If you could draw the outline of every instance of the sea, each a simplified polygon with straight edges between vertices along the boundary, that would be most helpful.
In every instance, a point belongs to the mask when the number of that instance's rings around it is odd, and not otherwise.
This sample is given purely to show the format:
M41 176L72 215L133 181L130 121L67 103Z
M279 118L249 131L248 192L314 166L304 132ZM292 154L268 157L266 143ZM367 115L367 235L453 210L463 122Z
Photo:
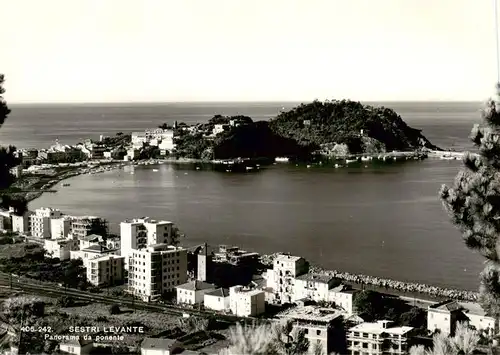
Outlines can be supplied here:
M346 168L296 166L292 164L278 164L247 174L222 173L203 169L197 170L191 165L169 164L139 167L131 175L129 167L94 175L81 175L66 181L71 186L56 185L57 193L46 193L29 204L32 209L45 206L58 208L68 214L101 216L109 220L112 231L119 232L119 222L134 217L148 216L175 222L185 235L181 243L191 246L207 242L211 245L228 244L263 253L286 252L301 256L325 268L399 280L425 283L443 287L478 290L478 273L483 269L483 259L465 247L459 231L453 226L438 197L438 192L442 184L451 184L462 165L461 161L428 159L383 165L370 163ZM287 102L254 103L95 104L53 105L9 105L13 112L0 130L0 144L28 148L45 148L56 142L73 144L89 138L154 128L163 123L184 122L189 124L208 121L213 115L247 115L256 120L267 120L299 104ZM474 149L468 137L473 125L481 122L482 102L383 102L367 104L392 108L412 127L420 129L429 140L439 147L461 151Z

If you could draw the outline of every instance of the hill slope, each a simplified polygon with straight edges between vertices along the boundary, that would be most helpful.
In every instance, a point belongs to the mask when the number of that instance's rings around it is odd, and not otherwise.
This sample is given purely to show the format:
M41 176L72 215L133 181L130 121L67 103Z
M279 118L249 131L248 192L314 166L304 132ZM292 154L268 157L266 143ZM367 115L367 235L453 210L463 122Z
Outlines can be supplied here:
M363 151L364 143L368 137L379 142L388 150L413 150L421 148L439 149L423 136L420 130L409 127L393 109L382 107L375 107L348 100L330 101L323 102L317 101L307 104L303 104L287 112L283 112L269 122L270 129L279 136L293 139L299 144L305 146L318 146L328 143L344 143L349 146L351 153L359 153ZM360 135L362 129L365 139Z

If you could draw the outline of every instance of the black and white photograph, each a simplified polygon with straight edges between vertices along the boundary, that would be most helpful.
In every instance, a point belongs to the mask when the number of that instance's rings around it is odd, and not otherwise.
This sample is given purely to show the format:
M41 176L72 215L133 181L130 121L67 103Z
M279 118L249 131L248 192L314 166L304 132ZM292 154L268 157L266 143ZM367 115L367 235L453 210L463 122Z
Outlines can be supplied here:
M0 0L0 355L103 354L166 355L500 355L500 0Z

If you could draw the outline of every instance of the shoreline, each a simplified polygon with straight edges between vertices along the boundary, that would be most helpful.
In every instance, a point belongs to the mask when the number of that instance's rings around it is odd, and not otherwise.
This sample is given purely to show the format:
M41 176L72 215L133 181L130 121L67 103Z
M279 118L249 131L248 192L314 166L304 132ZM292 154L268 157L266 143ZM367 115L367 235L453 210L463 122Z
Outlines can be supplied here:
M393 280L387 278L337 271L339 270L328 270L312 263L311 262L310 273L317 273L337 278L349 284L358 288L362 288L373 289L382 293L398 295L415 298L415 296L426 296L434 300L454 299L464 301L469 301L476 302L478 299L478 292L441 287L415 282L409 282ZM155 165L167 163L187 164L200 163L212 164L213 161L197 159L183 158L167 158L163 159L150 159L132 162L114 161L99 162L93 166L81 166L51 177L52 181L44 186L46 190L67 179L85 174L96 174L128 166L134 166ZM25 198L29 203L40 197L47 191L42 190L38 191L25 193ZM277 253L261 256L264 265L272 264L272 260Z
M310 263L309 273L319 274L324 276L335 277L356 288L369 289L382 293L415 298L426 296L430 300L438 302L449 299L472 302L477 302L479 297L479 293L475 291L462 290L451 288L435 286L417 282L410 282L394 280L386 278L360 274L356 274L334 270L328 270L313 263ZM261 256L262 264L266 266L271 265L277 253L274 254Z

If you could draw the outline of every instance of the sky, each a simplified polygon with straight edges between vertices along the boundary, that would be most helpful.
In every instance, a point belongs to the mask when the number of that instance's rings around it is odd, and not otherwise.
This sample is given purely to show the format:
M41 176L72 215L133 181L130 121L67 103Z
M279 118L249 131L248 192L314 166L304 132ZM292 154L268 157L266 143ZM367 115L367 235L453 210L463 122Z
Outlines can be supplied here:
M5 74L5 99L10 103L53 102L146 102L213 101L304 101L316 99L350 99L362 101L482 101L492 95L497 78L494 0L43 0L0 0L2 28L0 32L0 73Z

